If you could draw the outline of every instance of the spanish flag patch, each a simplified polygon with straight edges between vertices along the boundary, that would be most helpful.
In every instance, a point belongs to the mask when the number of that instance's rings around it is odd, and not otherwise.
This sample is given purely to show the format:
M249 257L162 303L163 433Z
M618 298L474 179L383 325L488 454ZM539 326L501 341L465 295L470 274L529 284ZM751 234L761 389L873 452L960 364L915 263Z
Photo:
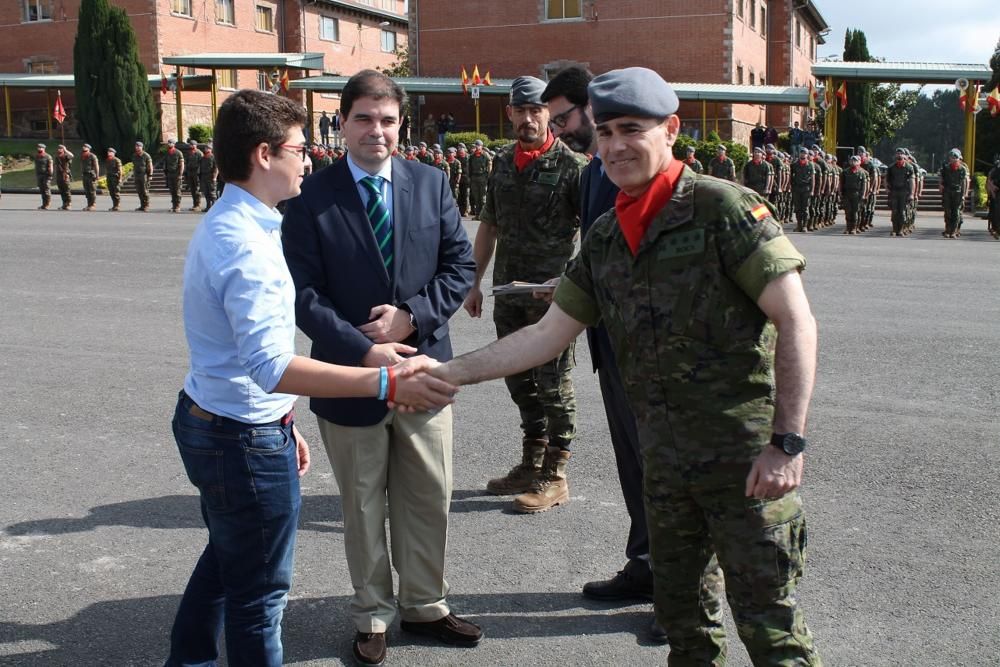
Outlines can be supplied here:
M758 222L766 218L771 216L770 209L764 204L760 204L753 208L750 212L751 216Z

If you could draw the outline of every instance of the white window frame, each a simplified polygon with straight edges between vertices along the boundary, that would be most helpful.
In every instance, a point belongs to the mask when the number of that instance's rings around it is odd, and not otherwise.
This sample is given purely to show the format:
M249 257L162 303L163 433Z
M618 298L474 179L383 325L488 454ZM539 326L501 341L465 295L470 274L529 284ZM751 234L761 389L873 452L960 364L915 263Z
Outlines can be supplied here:
M274 17L274 8L268 5L258 4L255 5L254 22L255 31L265 33L272 34L275 32ZM269 29L260 27L260 19L265 11L270 25Z
M226 68L216 69L216 79L218 88L225 90L238 90L238 74L236 69ZM232 85L227 85L221 81L221 76L226 74L232 77L231 78Z
M49 22L53 20L53 8L54 4L53 0L22 0L22 23L28 23ZM31 9L36 11L33 19L31 15ZM44 9L48 9L48 16L44 16Z
M235 26L235 0L215 0L216 23L218 24L230 26ZM220 9L229 16L220 17Z
M568 22L583 21L583 0L545 0L543 8L543 12L542 22ZM579 6L579 16L566 16L566 3L577 3ZM559 3L562 8L561 17L555 18L550 18L550 8L553 3Z
M323 15L319 15L319 39L325 41L336 42L340 42L340 27L338 18ZM333 28L333 36L329 37L324 34L324 23L329 21Z
M172 15L189 17L193 17L193 13L192 0L170 0L170 11Z
M382 52L387 53L395 53L398 47L398 41L395 31L382 29L380 32L380 43ZM387 48L387 41L390 35L391 37L391 48Z

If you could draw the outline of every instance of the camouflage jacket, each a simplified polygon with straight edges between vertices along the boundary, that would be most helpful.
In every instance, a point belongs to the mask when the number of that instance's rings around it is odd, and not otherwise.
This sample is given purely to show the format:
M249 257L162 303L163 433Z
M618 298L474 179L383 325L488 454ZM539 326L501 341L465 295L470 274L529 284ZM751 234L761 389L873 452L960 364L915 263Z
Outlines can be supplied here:
M908 163L901 166L894 163L888 167L885 176L885 180L887 188L890 193L897 191L901 192L905 191L909 191L911 187L915 187L915 174L913 169Z
M51 176L53 172L53 160L51 155L46 153L41 155L35 155L34 162L35 172L36 176Z
M122 170L122 161L116 156L106 160L106 173L107 179L111 182L116 182L120 181Z
M963 164L959 164L958 167L953 169L948 163L940 169L941 186L944 191L949 192L961 193L965 190L969 177L967 167Z
M696 173L700 174L704 173L704 167L702 163L696 158L692 158L689 162L686 158L684 161L688 168Z
M86 178L96 179L99 175L99 161L97 155L92 152L90 152L82 156L82 165L81 167L83 176Z
M450 177L450 168L448 162L443 159L440 162L436 161L431 163L430 166L437 168L443 171L447 177Z
M494 284L503 284L514 280L545 281L561 274L574 251L574 240L580 225L580 176L588 158L571 150L557 138L550 148L522 172L518 172L514 164L515 144L503 147L494 158L485 201L480 214L481 223L495 226L497 230L497 243L493 277Z
M635 256L626 243L613 208L596 221L557 288L553 301L570 316L584 324L604 323L610 337L626 390L640 423L653 427L669 418L671 424L655 437L681 439L676 444L701 453L704 463L718 460L718 441L704 432L707 428L735 445L734 456L746 458L767 444L773 414L775 329L756 303L768 283L788 271L804 269L805 260L785 235L764 198L735 184L720 182L684 169L668 205L656 214Z
M434 155L429 151L422 155L418 152L416 156L418 161L428 165L433 165L434 161Z
M471 179L484 178L488 176L491 169L491 159L485 151L477 156L473 151L468 158L468 172Z
M771 165L766 160L762 160L759 164L755 164L752 160L746 163L743 170L743 184L747 187L762 195L767 194L771 189L771 185L774 179L774 171Z
M717 157L711 160L708 169L711 176L727 180L734 181L736 177L735 170L735 164L728 156L721 160Z
M55 161L55 176L58 181L72 181L72 172L71 174L72 161L75 155L68 151L64 151L62 156L57 155Z
M202 151L197 148L189 150L185 159L184 177L197 177L199 173L199 164L203 155Z
M791 165L791 188L795 191L804 191L811 192L813 187L813 180L816 175L816 169L811 161L807 160L804 164L799 160L795 160Z
M469 155L468 153L464 156L457 156L456 159L460 162L461 166L461 172L466 177L461 180L464 182L466 182L470 173L469 168Z
M176 149L172 152L168 150L164 159L164 172L169 175L178 176L185 172L185 161L183 156L180 151Z
M860 167L854 172L851 167L846 167L842 170L841 185L842 192L846 195L861 196L865 194L868 184L868 174L866 170Z
M462 179L463 172L462 163L457 157L455 160L447 161L450 185L453 187L459 185Z
M199 178L203 181L214 179L216 175L216 159L214 153L204 153L199 164Z
M139 154L134 154L132 159L134 167L134 177L137 179L141 177L146 178L151 178L153 170L153 164L151 156L146 152L144 151Z

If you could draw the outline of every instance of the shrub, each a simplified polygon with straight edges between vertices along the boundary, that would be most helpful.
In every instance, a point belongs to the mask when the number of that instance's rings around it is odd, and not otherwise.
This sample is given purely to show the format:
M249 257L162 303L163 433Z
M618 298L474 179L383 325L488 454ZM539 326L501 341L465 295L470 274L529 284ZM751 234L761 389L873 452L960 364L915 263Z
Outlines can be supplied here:
M124 183L132 173L134 165L130 160L126 163L123 159L121 182ZM106 191L107 189L107 175L97 178L96 187Z
M688 146L694 146L696 150L696 158L701 161L707 171L710 161L715 158L718 146L722 145L726 147L728 156L733 160L738 178L749 157L749 152L746 146L736 142L720 140L713 130L706 141L696 141L686 135L679 135L673 147L673 153L676 158L683 160L686 156L686 150Z
M975 203L975 209L983 209L987 208L988 192L986 185L987 176L982 173L975 173L972 184L973 192L973 200Z
M457 146L458 143L464 143L470 151L474 142L478 139L482 141L486 144L490 141L489 136L483 133L469 132L462 132L450 133L445 134L445 144L442 148L446 151L450 147Z
M188 136L195 139L200 144L205 143L213 137L213 129L211 126L203 124L191 124L188 129ZM182 140L179 136L177 140Z

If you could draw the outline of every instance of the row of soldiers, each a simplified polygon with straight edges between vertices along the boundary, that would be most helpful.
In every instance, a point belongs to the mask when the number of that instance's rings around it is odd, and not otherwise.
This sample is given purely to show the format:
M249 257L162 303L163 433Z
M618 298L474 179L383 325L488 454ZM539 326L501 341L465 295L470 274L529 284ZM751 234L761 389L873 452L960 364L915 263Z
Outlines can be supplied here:
M192 210L201 210L201 194L205 194L206 206L204 210L208 210L217 198L218 172L211 142L207 144L204 152L199 149L196 141L191 138L186 156L177 149L176 140L170 139L164 162L164 171L171 196L172 213L180 209L182 180L186 183L193 200ZM34 160L35 174L41 198L40 210L47 210L51 204L51 182L54 177L62 202L61 210L69 210L72 202L71 184L73 180L72 163L76 156L64 145L60 144L54 158L46 152L45 144L39 143ZM149 211L149 193L154 167L151 155L145 151L143 142L136 141L132 157L134 184L141 204L134 210L142 212ZM84 144L80 155L83 187L87 203L83 210L92 211L96 207L97 182L101 175L101 164L91 145ZM104 167L108 192L112 202L111 211L120 211L123 163L115 147L108 147Z

